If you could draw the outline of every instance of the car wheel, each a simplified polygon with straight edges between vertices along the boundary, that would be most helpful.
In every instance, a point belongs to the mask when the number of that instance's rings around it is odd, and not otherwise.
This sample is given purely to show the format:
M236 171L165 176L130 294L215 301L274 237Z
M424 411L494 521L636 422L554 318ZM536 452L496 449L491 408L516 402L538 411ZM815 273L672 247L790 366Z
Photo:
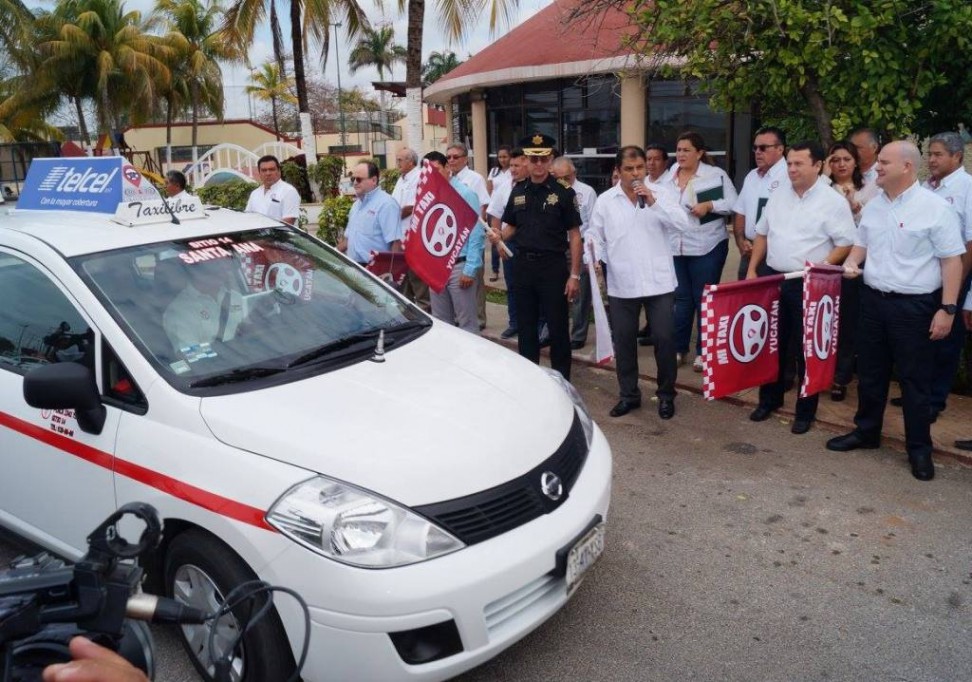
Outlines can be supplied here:
M256 579L256 575L232 550L211 534L195 529L184 532L173 539L165 556L165 590L167 595L181 602L212 613L222 604L224 596L241 583ZM271 609L244 637L233 656L230 668L231 678L234 682L276 682L287 679L296 667L283 626L275 609ZM250 606L245 602L215 623L180 626L183 643L194 665L206 681L214 680L213 656L210 650L210 636L214 628L213 647L217 658L223 655L236 639Z

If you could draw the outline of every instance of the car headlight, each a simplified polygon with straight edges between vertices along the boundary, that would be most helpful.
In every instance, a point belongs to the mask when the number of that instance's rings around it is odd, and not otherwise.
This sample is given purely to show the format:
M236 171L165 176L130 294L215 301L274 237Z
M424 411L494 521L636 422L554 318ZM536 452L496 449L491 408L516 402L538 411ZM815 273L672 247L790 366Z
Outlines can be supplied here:
M588 449L592 446L594 423L583 399L580 395L576 388L557 371L543 366L542 369L565 391L572 401L583 428Z
M370 568L386 568L416 563L452 552L465 547L463 543L426 519L395 503L344 483L319 476L292 487L272 506L266 520L285 535L315 551L343 563Z

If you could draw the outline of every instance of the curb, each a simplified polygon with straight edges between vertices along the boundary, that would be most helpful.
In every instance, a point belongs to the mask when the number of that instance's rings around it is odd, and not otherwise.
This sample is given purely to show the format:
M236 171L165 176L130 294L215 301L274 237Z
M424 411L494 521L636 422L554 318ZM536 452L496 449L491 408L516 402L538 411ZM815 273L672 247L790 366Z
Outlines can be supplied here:
M933 448L933 456L962 466L972 468L972 452L968 453L954 449L945 449L937 446ZM882 435L881 439L882 447L890 447L901 452L906 452L905 442L903 436L889 435ZM601 365L575 352L572 356L572 361L591 368L614 373L613 365ZM842 423L817 419L816 424L831 432L840 433L849 430L854 424ZM516 352L517 346L515 340L504 340L485 329L481 334L485 338ZM755 407L755 403L744 399L730 396L719 400L739 407ZM684 392L702 396L701 388L676 381L676 388ZM779 415L791 418L795 416L793 411L785 408L777 411ZM639 373L639 379L654 382L656 377L646 373ZM540 355L549 357L549 351L543 348Z

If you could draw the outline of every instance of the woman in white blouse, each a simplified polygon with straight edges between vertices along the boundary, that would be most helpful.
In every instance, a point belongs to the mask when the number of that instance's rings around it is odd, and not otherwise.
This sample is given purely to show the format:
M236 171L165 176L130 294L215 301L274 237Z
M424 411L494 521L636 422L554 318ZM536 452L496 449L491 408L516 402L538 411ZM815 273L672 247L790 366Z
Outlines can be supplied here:
M837 360L831 395L832 401L843 401L846 396L847 386L853 377L856 355L856 335L860 290L860 278L850 279L844 278L841 284L841 296ZM859 224L863 206L878 193L879 189L875 183L865 184L860 168L859 158L856 147L848 141L839 141L830 146L826 167L829 171L832 187L847 198L856 224Z
M688 352L694 320L700 327L701 302L704 285L719 283L728 252L728 233L726 223L737 197L736 189L724 171L712 164L711 158L707 155L703 138L697 132L687 132L678 136L675 155L676 162L661 182L675 191L689 219L689 229L672 235L671 242L678 285L675 300L675 333L679 364L683 363ZM695 371L702 372L701 332L696 344Z

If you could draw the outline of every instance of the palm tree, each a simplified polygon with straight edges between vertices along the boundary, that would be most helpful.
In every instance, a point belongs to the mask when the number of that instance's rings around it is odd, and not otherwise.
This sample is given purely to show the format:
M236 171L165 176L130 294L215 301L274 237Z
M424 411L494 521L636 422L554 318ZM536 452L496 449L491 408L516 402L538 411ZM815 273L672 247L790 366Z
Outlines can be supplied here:
M121 128L124 115L136 121L142 120L152 111L158 96L159 85L167 86L171 75L164 61L171 51L157 37L148 34L139 11L126 12L123 0L63 0L52 15L55 25L55 38L38 46L46 70L88 74L93 82L93 95L101 129L107 132Z
M348 60L349 71L353 74L363 67L374 66L378 72L380 80L384 80L384 74L386 70L391 74L395 63L405 63L405 48L394 43L394 27L388 23L375 28L365 28L355 47L351 51Z
M275 135L278 141L280 138L277 101L292 103L297 103L297 99L292 92L294 85L293 78L282 76L278 65L273 61L269 61L261 65L260 70L251 74L251 84L245 88L246 93L254 95L258 100L271 102Z
M422 149L423 126L422 107L422 44L425 7L425 0L399 0L399 10L407 9L406 100L406 110L409 146L417 150ZM508 25L519 5L519 0L439 0L436 7L439 12L439 22L450 41L460 41L469 27L475 25L484 9L488 9L490 31L494 33L499 24Z
M304 3L300 0L290 0L291 37L293 54L294 79L299 113L309 115L304 57L309 38L322 45L325 64L329 41L329 28L339 16L343 15L342 23L349 39L355 36L365 27L369 25L366 14L356 0L315 0ZM222 28L230 39L243 50L253 42L257 25L266 20L268 7L272 15L275 10L272 0L234 0L226 12Z
M224 100L222 73L219 62L242 62L242 53L234 43L228 40L226 34L217 30L217 23L224 11L217 0L186 0L157 0L155 8L158 17L166 21L170 30L164 40L172 49L172 71L177 72L181 87L187 88L192 112L192 145L194 163L196 159L199 109L204 106L215 114L218 120L222 120Z
M433 83L446 74L457 67L461 64L454 52L450 50L441 52L434 51L430 54L423 70L423 82L427 85Z

